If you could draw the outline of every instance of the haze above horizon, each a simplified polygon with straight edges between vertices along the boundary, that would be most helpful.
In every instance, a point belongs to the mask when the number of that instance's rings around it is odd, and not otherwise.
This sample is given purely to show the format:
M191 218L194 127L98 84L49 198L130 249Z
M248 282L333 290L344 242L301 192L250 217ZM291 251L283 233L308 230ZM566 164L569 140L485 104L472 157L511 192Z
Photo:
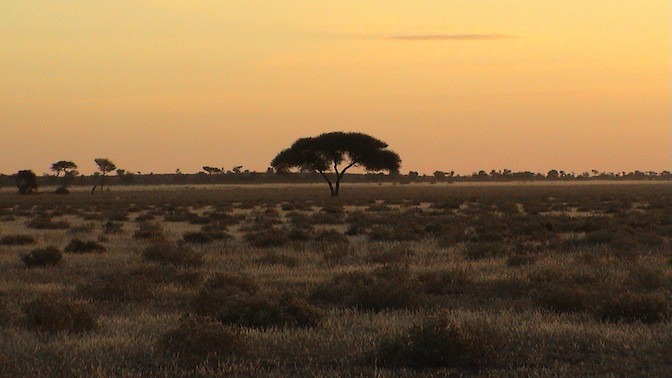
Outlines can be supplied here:
M0 152L0 173L13 173L23 168L46 173L53 161L74 160L85 175L95 171L95 157L108 157L125 170L160 173L195 172L207 166L265 171L273 156L299 138L336 130L367 133L388 143L402 157L402 172L454 171L465 175L483 169L543 172L554 169L570 172L599 171L669 170L672 166L670 1L622 2L607 0L416 1L327 0L270 2L257 0L205 1L118 0L113 2L21 0L0 2L0 127L4 144Z

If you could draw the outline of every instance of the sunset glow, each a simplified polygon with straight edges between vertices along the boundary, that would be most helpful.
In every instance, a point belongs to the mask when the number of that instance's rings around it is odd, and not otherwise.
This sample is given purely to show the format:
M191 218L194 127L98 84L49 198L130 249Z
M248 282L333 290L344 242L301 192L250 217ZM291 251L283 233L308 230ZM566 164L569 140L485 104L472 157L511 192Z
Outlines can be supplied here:
M148 173L197 172L204 165L265 171L274 155L298 138L336 130L368 133L388 143L402 158L402 172L448 170L466 174L482 169L591 171L671 170L672 166L670 1L561 0L395 1L126 1L25 0L0 2L0 127L4 142L0 154L0 173L10 174L22 168L46 173L53 161L73 160L86 175L95 170L94 157L109 157L121 168Z

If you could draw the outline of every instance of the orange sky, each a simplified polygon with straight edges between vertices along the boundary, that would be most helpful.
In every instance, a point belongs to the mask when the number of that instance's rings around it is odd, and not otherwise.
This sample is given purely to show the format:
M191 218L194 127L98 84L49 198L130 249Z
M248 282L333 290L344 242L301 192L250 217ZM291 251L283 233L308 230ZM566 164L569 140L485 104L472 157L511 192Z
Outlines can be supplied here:
M386 141L402 158L402 172L448 170L467 174L480 169L599 171L672 170L670 0L623 1L587 0L372 1L368 0L204 1L119 0L103 2L80 0L12 0L0 2L0 127L3 143L0 153L0 173L12 173L24 168L46 173L52 162L72 159L84 174L93 172L95 157L108 157L126 170L148 172L197 172L203 165L264 171L275 154L299 138L336 130L365 132Z

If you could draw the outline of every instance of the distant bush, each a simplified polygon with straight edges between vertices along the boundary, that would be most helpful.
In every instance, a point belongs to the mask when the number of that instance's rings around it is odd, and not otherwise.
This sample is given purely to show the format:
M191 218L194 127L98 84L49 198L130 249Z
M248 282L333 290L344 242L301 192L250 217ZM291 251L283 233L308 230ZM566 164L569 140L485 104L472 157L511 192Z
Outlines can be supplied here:
M217 224L208 224L201 227L201 232L205 233L210 238L213 240L226 240L234 238L224 230L226 230L226 226L221 224L215 223Z
M22 262L29 268L34 267L38 267L51 266L58 265L62 260L62 255L61 251L57 247L49 246L44 248L32 250L30 253L26 254L21 257Z
M70 227L70 223L66 221L54 221L48 217L39 216L25 223L28 228L44 230L45 229L67 229Z
M183 234L183 238L185 242L193 244L205 244L212 243L213 239L210 234L201 231L201 232L195 231L197 232L188 232Z
M136 231L135 231L133 237L141 239L150 239L163 238L164 234L163 230L160 224L158 223L144 222L139 223Z
M7 245L11 246L18 245L25 245L37 243L34 237L29 235L8 235L0 238L0 245Z
M280 247L286 245L289 241L288 235L283 229L275 228L267 228L256 231L251 231L244 235L244 239L251 245L258 248Z
M416 280L412 277L407 268L392 265L383 267L370 271L356 271L343 273L336 275L329 281L317 286L311 294L311 300L366 310L379 311L390 309L418 308L422 303L421 291Z
M245 353L247 346L247 342L239 330L231 327L225 326L218 322L205 317L190 316L182 319L177 327L163 334L160 340L160 347L171 359L175 359L182 365L194 366L206 361Z
M436 295L443 294L447 294L462 293L468 290L473 286L474 282L472 273L465 269L457 268L451 269L437 270L425 272L418 275L418 279L424 293Z
M371 250L368 257L368 261L372 263L387 264L401 263L405 261L410 257L414 255L413 251L403 247L394 247L392 248L380 248Z
M298 266L299 262L297 258L287 255L278 253L274 251L271 251L266 253L253 261L258 264L271 265L280 265L288 267L294 267Z
M123 228L123 224L121 223L116 222L112 221L109 221L102 225L103 233L106 234L116 234L121 232Z
M40 332L51 333L61 332L78 333L90 331L96 328L96 318L86 303L78 302L74 302L66 298L53 295L45 295L37 298L27 303L23 309L26 325L30 329Z
M506 254L506 245L501 242L491 242L470 242L466 244L464 252L466 257L472 260L478 260L493 257L500 257Z
M465 368L478 368L496 364L502 360L504 348L506 344L506 337L485 321L479 320L474 320L460 324L452 320L441 317L432 317L422 323L410 328L405 334L383 341L374 353L378 362L384 366L393 367L428 368L450 367Z
M515 267L529 265L536 263L536 256L532 255L527 255L517 254L508 257L506 262L507 266L511 267Z
M603 300L595 312L595 316L600 320L614 322L633 322L652 323L664 321L671 318L672 312L672 304L670 301L668 292L642 293L623 292L612 295Z
M178 267L171 265L142 265L132 269L128 272L132 276L140 276L145 278L153 283L164 284L174 284L192 287L202 284L203 280L203 276L199 271L195 271L188 268Z
M196 252L184 245L178 245L165 241L163 242L157 242L144 249L142 253L142 256L145 260L164 264L168 264L179 267L194 267L201 266L204 260L202 254Z
M315 236L314 240L321 243L336 244L345 244L349 243L347 236L342 233L335 230L324 230Z
M93 241L84 241L77 239L73 239L64 249L65 252L74 253L85 253L102 252L107 249L102 245L97 242Z

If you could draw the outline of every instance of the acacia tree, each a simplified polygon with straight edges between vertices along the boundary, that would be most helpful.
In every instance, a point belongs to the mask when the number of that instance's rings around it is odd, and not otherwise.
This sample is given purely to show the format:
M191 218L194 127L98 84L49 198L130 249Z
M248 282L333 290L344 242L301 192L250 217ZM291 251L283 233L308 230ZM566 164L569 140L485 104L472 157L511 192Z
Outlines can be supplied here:
M56 176L58 177L62 171L64 175L63 180L62 188L67 190L67 181L69 177L76 176L77 172L76 173L77 166L74 162L70 161L59 161L52 164L50 169L56 172Z
M105 178L107 173L113 171L117 168L115 164L110 160L106 158L97 158L93 160L98 166L98 170L102 173L100 190L102 191L104 186ZM95 191L96 186L93 186L92 193Z
M338 196L341 182L346 171L351 168L358 166L370 172L387 171L391 173L398 172L401 162L399 155L391 150L387 150L388 145L384 142L365 134L350 132L333 132L320 135L316 137L302 138L293 143L291 147L280 152L270 163L277 173L287 172L294 168L304 172L319 172L328 184L332 196ZM333 181L330 177L333 169Z

